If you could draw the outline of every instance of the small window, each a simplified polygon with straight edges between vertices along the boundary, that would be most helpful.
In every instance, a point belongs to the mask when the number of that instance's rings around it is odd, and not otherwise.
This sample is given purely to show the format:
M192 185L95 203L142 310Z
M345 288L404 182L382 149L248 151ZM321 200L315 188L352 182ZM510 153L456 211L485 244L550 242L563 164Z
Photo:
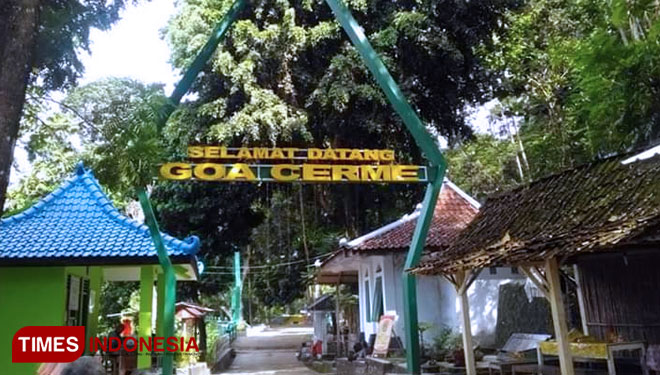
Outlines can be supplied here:
M371 303L370 290L369 280L367 277L364 282L364 300L365 316L367 321L371 321L371 306L370 308Z
M79 277L78 276L68 275L67 278L67 294L66 317L66 324L70 326L86 326L88 317L90 296L90 287L88 279Z
M384 313L383 294L383 290L382 286L383 282L381 276L377 276L376 281L374 295L373 309L370 321L374 322L378 322L380 318Z
M514 274L519 274L519 270L518 267L512 267L511 269L511 273Z
M495 267L490 267L489 270L489 274L492 275L496 275L497 273L497 268Z

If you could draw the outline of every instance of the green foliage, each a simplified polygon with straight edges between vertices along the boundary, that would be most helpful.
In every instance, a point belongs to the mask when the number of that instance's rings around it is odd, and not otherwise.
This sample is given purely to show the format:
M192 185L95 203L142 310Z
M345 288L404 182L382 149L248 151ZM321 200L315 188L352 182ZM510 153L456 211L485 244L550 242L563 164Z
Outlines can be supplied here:
M394 148L401 163L423 163L422 156L325 3L318 0L259 0L251 3L232 28L207 67L192 87L197 99L179 108L165 130L168 153L172 159L183 158L187 142L223 143L228 146L251 145L290 145L300 147ZM238 185L212 186L198 183L164 184L155 186L154 194L163 227L170 232L200 235L207 265L231 269L230 255L238 248L251 265L267 267L252 270L248 276L253 284L249 296L268 306L289 303L303 296L306 282L314 275L307 262L334 249L339 236L351 237L377 227L411 210L421 198L421 186L264 186ZM493 78L482 66L473 50L499 31L498 21L512 1L505 0L392 2L377 0L354 0L347 3L418 112L432 130L456 143L470 136L471 132L464 120L465 107L483 102ZM166 33L173 51L172 61L176 67L185 68L205 42L211 30L230 6L231 0L188 0L181 3L180 12L171 21ZM205 276L200 290L210 292L231 281L231 275L210 274ZM189 298L196 298L196 290L189 290ZM268 265L292 263L281 268Z
M120 313L131 308L131 301L133 301L133 307L135 307L135 296L139 290L139 282L105 282L102 286L99 310L99 333L109 333L116 325L120 319L109 319L106 315Z
M575 73L575 88L566 107L576 124L583 124L592 154L606 154L616 151L625 150L631 146L640 146L657 140L660 133L660 41L657 37L633 39L625 44L618 35L604 29L599 29L587 38L576 44L572 68ZM660 28L660 18L656 18L650 28Z
M482 50L481 54L490 67L505 73L499 96L507 109L523 117L520 132L529 160L532 177L537 177L588 161L595 158L657 142L659 134L659 114L658 83L660 78L658 55L658 31L660 27L657 2L642 0L635 1L615 0L606 5L594 0L576 1L560 0L546 1L528 0L522 9L509 11L505 19L508 30L504 36L494 38L493 43Z
M161 87L156 85L147 86L132 80L109 78L74 89L62 101L58 101L35 89L31 96L27 114L23 119L22 139L27 139L26 147L32 166L32 172L21 180L16 188L8 193L9 214L26 207L58 186L65 177L70 175L76 162L83 160L86 166L92 168L103 186L118 206L124 206L134 196L134 188L152 183L156 170L156 165L164 159L162 145L156 129L156 112L164 102L165 98ZM60 111L52 112L48 105L53 103L59 106ZM40 118L49 112L53 114L44 119Z
M446 152L446 158L450 167L447 173L449 178L467 192L478 199L483 198L488 194L511 187L521 182L516 172L515 162L516 148L507 140L502 140L490 135L484 135L478 134L470 141Z
M79 118L82 134L86 139L84 144L91 146L86 156L86 160L95 171L102 184L114 192L132 195L133 188L150 184L155 176L156 165L164 160L163 150L157 128L157 112L167 102L160 85L145 85L133 80L110 78L89 84L73 91L65 100L65 106L73 109Z
M253 2L241 21L237 22L213 59L211 66L199 80L193 91L200 95L197 116L209 124L207 132L199 136L230 143L299 142L349 147L370 136L379 146L410 145L410 140L365 67L323 1L267 1ZM373 0L348 2L360 23L366 30L391 70L427 122L445 136L457 140L471 134L462 117L465 105L481 102L491 80L472 51L475 47L486 41L497 28L497 22L509 2L502 0L484 0L466 3L462 1L425 1L396 3ZM171 21L167 34L173 49L173 61L177 67L185 67L204 42L212 27L228 9L230 0L198 0L183 2L180 13Z
M449 354L456 350L461 350L463 346L461 333L452 329L453 328L444 326L440 328L439 333L434 337L433 342L433 349L435 356L437 360L443 360Z

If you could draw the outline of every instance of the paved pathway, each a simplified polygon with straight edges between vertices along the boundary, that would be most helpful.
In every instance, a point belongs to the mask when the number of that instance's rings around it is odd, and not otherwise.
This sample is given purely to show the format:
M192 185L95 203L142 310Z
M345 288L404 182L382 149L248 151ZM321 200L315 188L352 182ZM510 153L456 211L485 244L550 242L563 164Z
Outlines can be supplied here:
M290 327L259 330L255 329L250 330L246 336L242 336L237 339L234 345L237 355L231 367L224 373L250 375L319 375L297 360L295 354L303 341L309 340L313 329L305 327Z

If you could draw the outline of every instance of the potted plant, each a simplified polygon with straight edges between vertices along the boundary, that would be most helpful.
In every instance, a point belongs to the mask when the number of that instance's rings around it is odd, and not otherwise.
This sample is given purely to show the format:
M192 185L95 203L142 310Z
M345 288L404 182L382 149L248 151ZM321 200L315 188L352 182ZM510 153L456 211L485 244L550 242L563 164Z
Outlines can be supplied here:
M463 344L461 335L457 333L452 335L450 344L452 349L451 348L451 353L454 365L457 367L465 367L465 358Z
M452 357L453 348L454 344L454 338L457 334L449 327L442 327L439 331L438 335L434 337L433 342L433 358L438 361L446 361Z

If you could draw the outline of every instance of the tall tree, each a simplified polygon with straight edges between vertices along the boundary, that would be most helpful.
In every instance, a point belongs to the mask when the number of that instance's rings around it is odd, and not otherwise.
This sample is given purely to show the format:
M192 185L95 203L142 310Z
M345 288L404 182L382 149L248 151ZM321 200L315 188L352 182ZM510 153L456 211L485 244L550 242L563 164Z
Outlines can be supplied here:
M99 0L84 1L72 0L5 0L0 5L0 213L3 209L13 156L13 152L19 130L26 90L30 84L43 86L46 90L66 88L74 84L83 69L77 54L80 49L84 50L88 49L90 28L106 29L119 18L119 12L129 0L115 0L111 1Z
M605 4L596 0L575 1L567 0L527 0L522 8L509 11L504 19L507 31L484 48L481 55L491 68L505 73L502 86L498 93L505 111L522 116L519 136L524 144L533 178L537 177L614 153L623 152L645 145L656 143L660 140L660 72L659 49L660 11L656 0L613 0Z
M400 162L423 163L422 156L325 3L317 0L259 0L251 2L193 87L196 98L174 115L166 130L171 145L170 156L181 155L186 143L203 142L236 145L286 145L305 147L394 148ZM482 65L475 53L476 47L490 42L492 33L499 33L500 17L514 1L502 0L428 0L414 1L352 0L346 2L431 132L455 143L472 135L465 121L465 108L484 102L495 79ZM263 214L264 220L249 238L255 260L263 265L254 286L260 299L266 304L283 304L300 295L305 286L299 271L305 269L307 253L312 257L334 247L328 240L342 236L351 237L369 230L412 210L421 198L421 188L414 186L322 186L297 190L287 186L271 186L267 193L237 201L230 187L217 190L217 200L245 204ZM172 47L175 67L184 68L207 39L213 26L231 6L232 0L182 0L179 14L170 22L167 35ZM186 197L190 186L182 184L173 186L155 186L155 198ZM174 221L177 211L170 212L173 202L164 200L158 207L163 218L172 218L172 225L185 231L196 229L195 223L182 227ZM214 205L198 207L197 213L203 217L217 217ZM228 245L207 250L225 256L234 250ZM298 198L302 192L305 204L301 210ZM284 267L267 266L286 263Z
M151 183L157 165L163 158L163 148L156 129L156 112L164 104L165 96L161 85L146 85L130 79L107 78L71 90L63 100L56 100L39 90L31 90L29 104L26 108L20 137L28 141L24 146L28 153L28 157L33 166L32 172L21 179L16 187L9 192L7 206L10 211L22 209L54 188L70 173L74 164L81 160L94 170L102 185L108 189L116 204L122 206L134 198L134 187ZM34 103L54 103L59 110L53 113L52 106L35 106Z
M13 156L13 151L19 128L20 117L22 112L25 94L32 66L33 54L40 9L38 0L25 0L21 1L11 1L0 3L0 129L0 213L3 207Z

